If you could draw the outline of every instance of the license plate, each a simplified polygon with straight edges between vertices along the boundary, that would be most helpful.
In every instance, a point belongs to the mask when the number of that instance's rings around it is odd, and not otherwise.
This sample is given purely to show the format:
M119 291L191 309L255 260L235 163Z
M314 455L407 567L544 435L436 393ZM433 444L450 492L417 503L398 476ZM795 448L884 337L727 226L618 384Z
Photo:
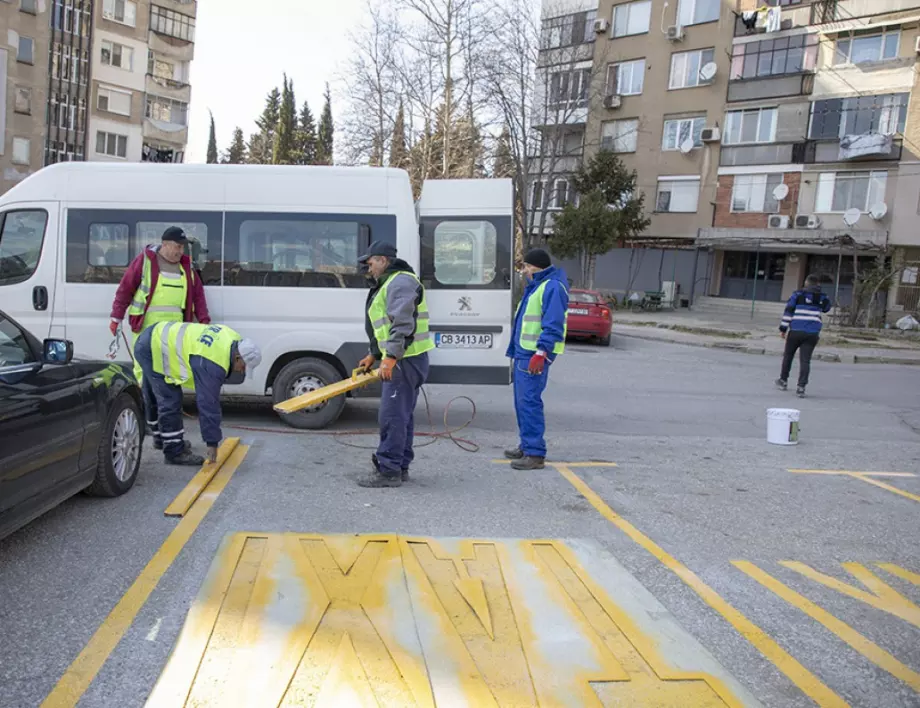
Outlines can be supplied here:
M436 347L443 348L459 348L490 349L493 345L493 337L492 333L486 334L462 333L435 333L435 341Z
M568 311L572 314L583 315L588 315L589 313L590 312L586 309L578 308L572 308Z

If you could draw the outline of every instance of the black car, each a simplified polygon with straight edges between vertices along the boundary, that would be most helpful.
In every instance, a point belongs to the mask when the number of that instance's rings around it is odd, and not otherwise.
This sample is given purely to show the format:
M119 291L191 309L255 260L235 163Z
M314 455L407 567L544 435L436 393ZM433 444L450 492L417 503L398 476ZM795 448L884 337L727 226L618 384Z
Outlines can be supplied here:
M129 367L117 363L74 360L71 341L48 339L41 342L0 311L0 539L82 490L93 495L115 497L125 493L134 485L139 469L144 432L141 391Z

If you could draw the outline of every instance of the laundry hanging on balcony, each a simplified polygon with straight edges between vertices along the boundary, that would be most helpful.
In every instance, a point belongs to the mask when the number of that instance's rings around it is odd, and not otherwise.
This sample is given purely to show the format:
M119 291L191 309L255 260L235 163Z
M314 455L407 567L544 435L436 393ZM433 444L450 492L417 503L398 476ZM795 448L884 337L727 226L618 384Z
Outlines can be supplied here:
M782 12L780 7L770 7L766 13L765 28L767 33L777 32L781 30L782 18Z
M878 133L869 133L860 135L847 135L841 138L839 146L839 159L846 160L869 155L886 155L891 153L893 142L892 136Z
M741 18L743 24L748 31L752 32L756 29L759 16L758 11L747 11L742 13Z

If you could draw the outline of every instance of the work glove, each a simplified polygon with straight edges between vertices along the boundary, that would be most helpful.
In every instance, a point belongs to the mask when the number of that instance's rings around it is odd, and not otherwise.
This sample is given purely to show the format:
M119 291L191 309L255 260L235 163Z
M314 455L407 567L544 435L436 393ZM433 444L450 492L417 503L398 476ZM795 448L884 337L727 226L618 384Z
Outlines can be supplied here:
M370 371L377 359L371 354L369 354L362 359L361 359L358 365L359 369L366 373Z
M209 446L207 449L206 458L206 462L212 464L216 463L218 454L218 446Z
M536 352L531 358L528 365L528 372L533 375L542 375L545 367L545 355Z
M379 375L382 380L389 381L393 379L393 371L396 367L397 361L396 359L385 355L379 368Z
M116 336L120 322L113 319L110 321L109 328L112 336Z

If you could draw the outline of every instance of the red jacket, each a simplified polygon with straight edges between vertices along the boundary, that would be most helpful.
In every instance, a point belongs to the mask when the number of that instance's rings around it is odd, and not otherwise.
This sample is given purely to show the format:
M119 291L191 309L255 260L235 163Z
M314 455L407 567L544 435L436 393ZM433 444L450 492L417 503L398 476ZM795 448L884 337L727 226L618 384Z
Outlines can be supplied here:
M155 247L148 246L130 265L121 280L116 293L111 313L111 318L122 321L142 281L144 264L143 259L147 258L151 264L151 289L145 304L144 315L133 315L129 317L130 328L135 333L141 333L144 317L157 285L159 276L159 268ZM183 254L180 264L185 273L187 284L187 297L184 312L184 321L191 322L197 321L203 324L211 323L202 281L197 274L192 272L190 258Z

